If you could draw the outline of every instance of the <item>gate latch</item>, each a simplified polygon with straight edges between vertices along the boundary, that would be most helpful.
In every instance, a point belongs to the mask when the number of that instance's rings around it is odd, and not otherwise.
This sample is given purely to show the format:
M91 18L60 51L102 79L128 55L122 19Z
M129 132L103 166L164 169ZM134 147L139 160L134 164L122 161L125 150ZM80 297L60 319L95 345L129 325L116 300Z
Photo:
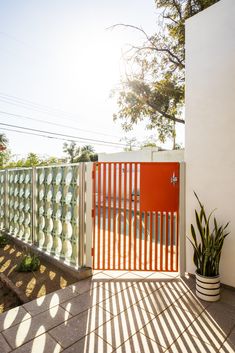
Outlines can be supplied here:
M173 185L175 185L177 183L178 179L177 175L176 177L174 172L173 175L172 175L170 180Z

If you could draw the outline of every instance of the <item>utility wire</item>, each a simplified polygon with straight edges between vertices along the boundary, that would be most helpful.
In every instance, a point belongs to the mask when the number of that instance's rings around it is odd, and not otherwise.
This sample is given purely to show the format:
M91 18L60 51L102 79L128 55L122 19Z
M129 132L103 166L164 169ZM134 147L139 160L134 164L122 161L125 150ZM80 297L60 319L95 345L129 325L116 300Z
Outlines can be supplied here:
M0 92L0 96L4 97L6 99L10 99L16 101L23 102L28 105L39 107L45 109L49 111L53 111L57 113L59 113L65 115L65 114L68 115L77 117L77 115L73 113L69 113L61 110L37 103L33 102L29 100L18 97L11 95L6 94L2 92Z
M58 109L52 108L36 103L34 103L28 100L24 100L24 99L9 95L0 92L0 101L1 101L8 104L16 106L23 106L23 108L29 109L38 112L53 116L58 118L58 115L62 115L60 118L68 120L75 122L77 122L77 119L72 119L67 116L78 118L76 114L65 112ZM93 131L94 134L115 137L119 138L120 137L116 136L110 134L106 134L101 132ZM84 131L91 132L90 130L82 130Z
M80 142L79 140L69 139L64 138L60 137L56 137L52 136L44 135L32 132L22 131L17 130L13 129L5 128L1 127L1 130L12 132L14 132L29 135L37 136L45 138L58 140L70 142ZM95 143L98 145L107 146L107 144L101 143ZM124 147L114 146L112 145L113 148L122 148Z
M71 126L63 124L51 122L51 121L34 118L29 117L24 115L11 113L5 111L1 111L0 109L0 114L9 115L15 117L17 117L33 121L37 121L38 122L43 123L60 127L67 128L79 131L92 133L92 131L91 130L87 130L78 128ZM96 134L103 135L111 137L115 137L112 135L108 135L101 133L94 133Z
M29 128L24 127L10 124L2 123L0 123L0 125L1 125L14 128L19 128L24 130L37 132L42 133L44 133L52 135L75 139L81 141L81 140L90 142L95 143L101 143L106 145L107 144L111 146L111 145L122 146L124 147L125 145L123 144L109 141L99 140L87 138L64 134L52 132L50 131L41 130L37 129Z

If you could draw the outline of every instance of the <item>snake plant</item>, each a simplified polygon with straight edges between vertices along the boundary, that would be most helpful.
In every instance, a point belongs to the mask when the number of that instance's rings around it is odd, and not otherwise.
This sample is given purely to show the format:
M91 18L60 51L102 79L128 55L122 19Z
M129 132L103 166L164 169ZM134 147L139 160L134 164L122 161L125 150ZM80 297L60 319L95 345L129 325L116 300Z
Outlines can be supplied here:
M229 222L224 226L222 225L218 225L216 218L211 219L215 209L207 217L204 207L200 201L196 193L194 192L200 207L200 211L195 210L196 226L197 232L195 229L193 224L191 224L191 234L192 240L188 238L192 245L194 249L194 253L193 260L197 270L197 273L204 276L211 277L219 275L219 266L222 249L224 240L229 233L227 229Z

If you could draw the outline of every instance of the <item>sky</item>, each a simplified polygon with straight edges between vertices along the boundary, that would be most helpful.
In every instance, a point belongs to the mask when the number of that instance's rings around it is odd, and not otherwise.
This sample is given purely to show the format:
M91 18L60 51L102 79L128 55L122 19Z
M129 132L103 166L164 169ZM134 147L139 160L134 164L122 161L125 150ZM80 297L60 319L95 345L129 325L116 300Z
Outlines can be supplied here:
M123 67L121 59L122 54L130 44L142 43L144 37L137 31L120 27L111 30L107 28L118 23L125 23L141 27L148 33L154 33L157 28L157 12L153 0L39 0L0 0L0 132L6 134L10 143L10 148L15 160L24 157L31 151L42 156L63 156L62 147L65 140L46 138L48 131L59 134L53 137L64 139L60 134L65 134L80 140L79 145L92 144L98 152L117 152L123 150L124 138L136 137L140 141L145 141L148 135L153 135L153 131L147 132L142 124L128 134L124 133L119 122L114 123L112 116L117 111L116 100L110 98L110 91L118 86ZM16 133L5 129L22 131L19 126L29 129L41 130L41 137L34 135L39 132L31 130L25 130L28 134ZM183 131L179 132L179 142L183 141ZM165 147L171 147L169 142Z

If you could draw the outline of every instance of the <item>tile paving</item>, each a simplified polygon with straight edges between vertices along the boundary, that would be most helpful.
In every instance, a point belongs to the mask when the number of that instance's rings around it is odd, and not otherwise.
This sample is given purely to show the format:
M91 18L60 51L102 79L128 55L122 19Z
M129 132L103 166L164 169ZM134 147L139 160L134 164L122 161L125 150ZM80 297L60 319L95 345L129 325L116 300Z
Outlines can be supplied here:
M235 353L235 291L223 288L220 301L212 304L199 300L195 295L195 284L193 279L189 277L181 278L171 273L112 271L95 271L93 277L76 283L62 290L52 293L19 307L10 310L0 315L0 353L10 352L23 353L55 353L59 352L70 353L153 353L161 352L170 353L202 353L206 352L223 353Z

